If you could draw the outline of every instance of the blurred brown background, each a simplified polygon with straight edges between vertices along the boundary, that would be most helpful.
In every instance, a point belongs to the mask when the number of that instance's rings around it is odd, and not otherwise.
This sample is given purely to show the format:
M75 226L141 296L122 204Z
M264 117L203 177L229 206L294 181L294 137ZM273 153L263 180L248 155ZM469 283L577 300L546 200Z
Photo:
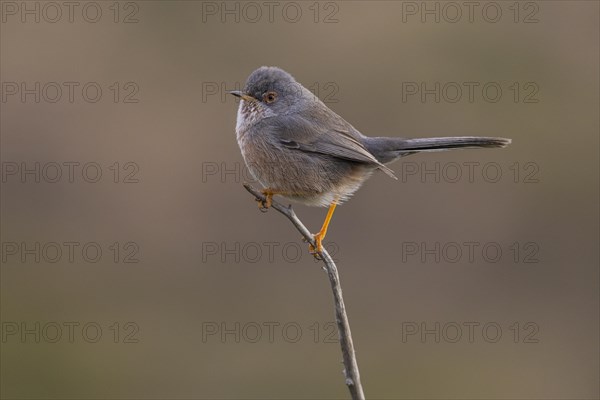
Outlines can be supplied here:
M384 399L595 399L599 397L598 152L599 6L597 2L477 2L471 13L461 2L274 2L272 12L263 3L156 1L76 3L71 11L60 3L3 1L1 30L2 290L1 394L3 398L347 399L342 373L341 354L332 329L333 309L328 280L287 220L273 211L262 215L240 182L248 180L234 135L237 101L226 94L262 64L284 67L365 134L414 137L464 135L507 136L514 140L509 149L452 152L413 156L393 165L400 182L377 173L334 217L328 237L338 263L367 398ZM296 211L310 229L317 232L326 210L296 206ZM408 95L412 87L432 89L439 82L439 103L433 95ZM464 82L476 82L471 102ZM439 168L439 180L425 170ZM457 85L465 90L455 103ZM497 86L503 95L493 103Z

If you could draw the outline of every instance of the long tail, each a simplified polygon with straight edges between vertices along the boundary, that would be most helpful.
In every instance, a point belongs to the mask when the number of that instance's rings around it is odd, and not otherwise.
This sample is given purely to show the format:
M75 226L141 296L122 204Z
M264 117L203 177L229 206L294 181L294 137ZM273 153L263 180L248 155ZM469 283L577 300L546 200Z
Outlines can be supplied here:
M381 163L388 163L400 157L419 152L429 152L442 151L456 149L481 148L502 148L507 146L511 143L511 139L495 137L477 137L465 136L463 137L446 137L409 139L393 137L364 137L363 142L365 146Z
M399 146L396 150L407 151L416 151L420 152L425 151L437 151L461 148L501 148L505 147L511 143L510 139L494 137L472 137L466 136L464 137L450 137L428 138L406 139L397 142Z

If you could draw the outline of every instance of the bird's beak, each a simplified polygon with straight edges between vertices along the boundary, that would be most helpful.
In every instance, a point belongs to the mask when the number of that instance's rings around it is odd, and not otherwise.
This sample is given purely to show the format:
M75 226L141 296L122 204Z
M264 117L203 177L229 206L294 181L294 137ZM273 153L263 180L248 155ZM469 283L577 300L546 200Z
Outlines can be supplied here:
M241 91L235 90L227 92L246 101L253 101L257 100L253 97Z

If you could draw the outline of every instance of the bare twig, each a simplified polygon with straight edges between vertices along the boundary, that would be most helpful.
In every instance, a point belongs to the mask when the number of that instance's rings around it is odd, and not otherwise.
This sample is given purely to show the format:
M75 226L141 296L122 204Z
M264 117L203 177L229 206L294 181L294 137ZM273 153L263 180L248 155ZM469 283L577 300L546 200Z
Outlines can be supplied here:
M357 362L352 339L350 327L343 299L341 286L337 268L333 260L325 248L318 254L323 262L328 275L334 298L336 319L339 335L345 370L345 382L349 389L353 400L364 400L364 396ZM276 201L272 201L271 207L285 216L290 220L295 227L302 235L306 241L316 248L316 244L312 234L298 218L290 205L286 207ZM259 200L265 202L266 198L262 193L245 182L244 187Z

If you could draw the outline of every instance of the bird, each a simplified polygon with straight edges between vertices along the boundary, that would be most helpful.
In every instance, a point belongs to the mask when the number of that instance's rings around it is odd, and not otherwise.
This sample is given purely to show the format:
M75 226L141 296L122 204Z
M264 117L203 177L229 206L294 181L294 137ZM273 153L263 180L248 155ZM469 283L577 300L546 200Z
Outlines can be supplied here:
M499 137L482 137L472 136L417 138L391 137L371 137L364 135L348 122L328 107L316 96L301 84L289 73L278 67L262 66L250 74L242 90L235 90L228 92L240 99L235 129L237 141L246 166L255 179L263 186L264 201L259 200L259 207L265 211L271 206L273 196L277 195L310 206L329 207L320 231L314 235L315 246L309 245L310 253L321 254L323 242L336 207L349 199L375 171L381 171L393 179L397 179L389 164L403 157L416 153L469 148L503 148L511 143L511 139Z

